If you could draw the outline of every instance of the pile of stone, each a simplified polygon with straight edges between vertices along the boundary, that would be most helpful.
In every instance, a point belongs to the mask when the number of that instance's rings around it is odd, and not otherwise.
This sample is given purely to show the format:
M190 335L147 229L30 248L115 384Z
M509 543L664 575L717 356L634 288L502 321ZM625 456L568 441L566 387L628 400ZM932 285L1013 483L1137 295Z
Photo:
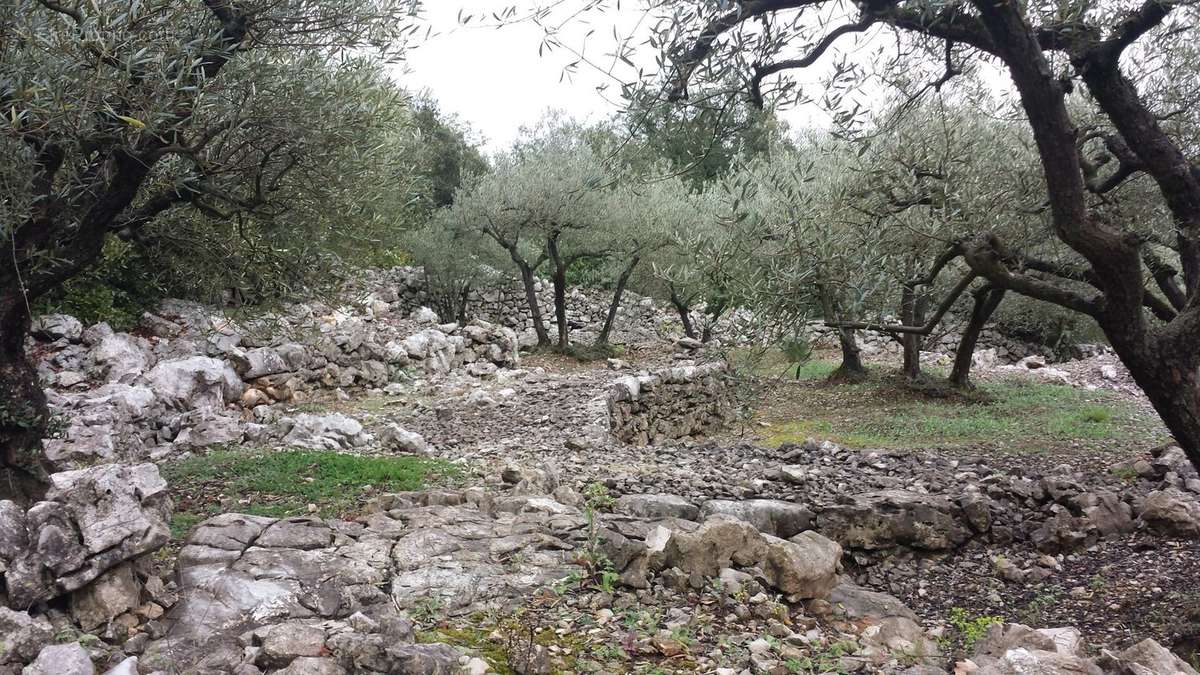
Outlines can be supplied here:
M273 403L300 403L312 389L382 388L419 377L437 377L460 371L481 379L519 364L517 335L511 329L482 321L438 325L436 315L426 309L409 318L393 315L390 304L376 295L336 310L315 304L294 306L279 315L260 317L240 325L199 304L175 300L165 301L157 314L146 314L135 334L115 332L104 322L85 328L76 318L60 314L39 317L32 330L30 352L36 355L51 407L64 423L46 443L46 458L55 471L92 463L157 459L176 451L243 442L286 443L299 439L302 447L360 447L368 439L354 421L283 419ZM321 432L327 428L335 428L332 442Z
M50 487L44 498L26 510L7 500L0 503L0 673L17 673L25 663L25 675L92 673L92 655L80 645L55 645L56 638L76 632L91 632L134 653L163 631L161 616L175 601L174 585L157 574L151 555L169 540L170 503L165 484L154 464L130 465L108 464L50 475ZM117 669L116 673L137 672Z
M607 399L610 433L620 441L639 446L662 443L685 438L702 437L722 428L731 418L733 407L732 398L728 383L728 363L713 362L708 364L679 366L656 371L643 375L618 378L610 387Z
M466 301L466 315L483 319L516 330L524 346L536 345L536 336L524 288L520 281L497 274L488 284L470 288ZM614 321L614 338L621 342L634 343L652 343L664 340L668 326L676 326L680 323L676 316L657 306L653 299L626 291ZM566 294L566 319L578 342L587 342L593 339L605 321L612 295L607 290L573 287ZM400 311L412 312L433 304L424 272L420 267L400 267L369 272L364 285L387 285L396 289ZM535 286L539 307L548 330L553 334L557 330L552 285L548 280L536 279Z
M1198 672L1179 657L1152 639L1146 639L1120 652L1102 650L1100 656L1092 658L1087 653L1087 647L1079 631L1071 627L1047 629L1035 629L1019 624L996 624L989 627L985 636L976 646L972 657L956 664L955 675L1005 675L1013 673L1026 673L1107 675L1194 675Z

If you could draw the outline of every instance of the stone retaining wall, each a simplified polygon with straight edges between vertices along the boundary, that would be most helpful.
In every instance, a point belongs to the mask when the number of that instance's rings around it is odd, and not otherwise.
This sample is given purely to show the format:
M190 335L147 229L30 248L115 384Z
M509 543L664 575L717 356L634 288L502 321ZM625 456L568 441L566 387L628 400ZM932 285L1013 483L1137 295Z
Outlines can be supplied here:
M647 375L623 377L615 381L609 390L607 401L610 431L614 437L623 442L641 446L656 444L689 437L703 436L723 427L732 414L732 398L728 388L728 363L714 362L702 365L673 367L653 372Z
M509 279L492 286L470 290L466 304L468 317L481 319L514 329L520 336L524 345L534 342L532 316L527 304L524 289L519 280ZM626 290L614 322L614 334L622 341L641 342L654 341L666 336L663 332L668 325L676 327L679 322L677 314L668 307L660 307L650 298ZM566 293L566 317L576 342L587 342L597 333L604 322L612 297L609 290L572 287ZM401 267L378 272L382 281L395 289L401 311L410 312L432 305L422 268ZM539 279L535 286L540 310L547 329L552 335L556 332L552 283ZM454 317L441 317L446 321Z

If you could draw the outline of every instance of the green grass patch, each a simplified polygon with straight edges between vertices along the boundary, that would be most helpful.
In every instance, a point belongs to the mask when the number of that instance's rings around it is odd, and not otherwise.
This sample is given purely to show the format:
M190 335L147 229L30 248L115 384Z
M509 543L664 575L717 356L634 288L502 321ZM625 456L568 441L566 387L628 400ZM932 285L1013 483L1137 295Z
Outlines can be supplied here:
M460 475L457 466L441 460L412 457L366 457L333 452L304 450L272 451L220 450L163 465L162 471L178 503L172 521L173 535L181 538L200 521L223 510L275 517L309 514L309 503L317 505L317 514L325 517L348 514L360 507L367 497L365 488L370 485L374 493L408 491L448 482ZM248 500L247 504L236 503L232 508L221 509L222 499Z
M786 442L800 442L809 437L823 438L854 447L996 449L1022 453L1045 452L1088 443L1156 442L1167 437L1159 421L1116 393L1102 390L1090 391L1063 385L1017 380L981 383L973 397L937 396L910 386L891 373L875 372L867 382L832 386L813 379L765 404L758 417L769 424L761 436L764 443L776 446Z

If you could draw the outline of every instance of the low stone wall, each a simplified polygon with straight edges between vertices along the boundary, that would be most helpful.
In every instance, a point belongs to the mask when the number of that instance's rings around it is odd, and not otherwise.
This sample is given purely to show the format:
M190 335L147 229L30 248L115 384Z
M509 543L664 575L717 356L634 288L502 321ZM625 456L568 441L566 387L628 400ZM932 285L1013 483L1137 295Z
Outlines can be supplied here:
M610 431L614 437L623 442L640 446L656 444L689 437L704 436L724 426L732 412L732 399L727 385L728 363L714 362L702 365L674 367L653 372L647 375L620 378L610 387L607 401Z
M510 328L518 333L525 344L533 344L533 324L524 289L519 280L506 279L493 286L469 290L465 309L469 318L478 318ZM614 333L621 341L644 342L658 340L665 324L678 324L677 315L668 307L661 307L650 298L626 290L614 322ZM566 292L566 319L577 341L589 341L603 324L612 298L609 290L573 287ZM416 267L399 267L375 272L374 285L386 285L395 289L399 311L407 313L432 305L422 268ZM553 334L556 330L552 284L539 278L535 285L540 310L548 331Z

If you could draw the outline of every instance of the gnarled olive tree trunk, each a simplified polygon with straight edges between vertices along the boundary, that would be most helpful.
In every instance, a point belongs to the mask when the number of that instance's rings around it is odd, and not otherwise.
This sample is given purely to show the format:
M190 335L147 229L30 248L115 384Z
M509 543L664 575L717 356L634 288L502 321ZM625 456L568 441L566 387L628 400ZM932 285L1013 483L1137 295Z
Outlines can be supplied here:
M36 369L24 349L24 341L30 325L30 313L18 283L5 283L0 294L0 399L0 500L7 499L26 504L40 498L47 485L47 475L42 463L42 440L48 423L49 413L46 398L38 380Z
M973 362L973 356L980 336L984 327L1006 294L1004 289L984 286L973 293L974 303L971 316L957 346L954 364L948 380L952 385L961 388L971 388L970 373Z
M607 311L604 323L595 341L596 346L603 346L608 344L617 313L620 307L623 295L629 279L641 259L639 255L634 255L618 277L611 302Z

